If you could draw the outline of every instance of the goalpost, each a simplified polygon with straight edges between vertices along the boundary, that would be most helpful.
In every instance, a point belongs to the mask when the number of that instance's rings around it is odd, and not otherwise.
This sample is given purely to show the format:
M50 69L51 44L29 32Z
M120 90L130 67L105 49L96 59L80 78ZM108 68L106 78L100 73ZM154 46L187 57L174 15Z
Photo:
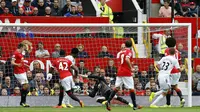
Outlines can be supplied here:
M117 66L118 62L116 61L116 57L121 48L121 44L127 39L131 38L134 43L133 47L133 51L136 54L133 60L132 59L133 64L137 64L140 72L144 71L148 71L150 65L159 60L159 57L153 51L157 49L153 47L155 43L153 42L152 35L160 33L161 35L165 30L169 30L176 33L172 35L177 41L177 44L181 43L185 46L184 50L188 53L185 59L189 60L185 63L187 71L187 88L186 93L188 96L187 100L188 107L192 107L192 56L191 58L192 50L192 35L191 24L187 23L170 23L148 24L150 23L140 24L41 24L23 23L19 24L5 23L1 23L0 28L1 36L0 41L0 45L3 53L0 59L1 62L5 63L7 59L11 56L12 52L17 48L17 44L22 41L27 40L24 42L27 46L27 51L31 53L25 59L30 65L30 72L34 69L33 64L35 59L40 63L40 67L48 73L49 68L51 64L52 54L56 48L56 44L59 44L61 48L66 51L66 54L70 54L70 51L72 48L81 46L87 52L89 56L84 57L85 55L82 56L85 58L77 58L76 62L78 66L80 60L84 60L85 64L89 71L93 71L95 66L99 66L105 69L109 60L112 59L116 63L113 65ZM50 57L46 58L38 58L35 54L39 42L42 42L44 46L44 49L48 50ZM98 53L105 48L101 47L106 45L108 52L113 55L108 55L101 57ZM13 74L8 70L4 70L5 74L9 76ZM138 28L143 28L143 34L138 34ZM138 38L142 38L143 43L137 43ZM141 37L137 37L137 35L144 35ZM4 68L9 69L8 66ZM109 77L112 79L112 76Z

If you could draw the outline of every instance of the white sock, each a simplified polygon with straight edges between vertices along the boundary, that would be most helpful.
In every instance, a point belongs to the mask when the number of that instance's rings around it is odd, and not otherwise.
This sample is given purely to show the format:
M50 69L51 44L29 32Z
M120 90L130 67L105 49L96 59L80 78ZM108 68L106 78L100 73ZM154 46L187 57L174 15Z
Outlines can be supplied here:
M163 93L163 90L161 90L157 92L156 91L155 96L157 96Z
M164 97L161 93L161 96L160 94L152 104L153 105L154 105L158 102L164 98Z

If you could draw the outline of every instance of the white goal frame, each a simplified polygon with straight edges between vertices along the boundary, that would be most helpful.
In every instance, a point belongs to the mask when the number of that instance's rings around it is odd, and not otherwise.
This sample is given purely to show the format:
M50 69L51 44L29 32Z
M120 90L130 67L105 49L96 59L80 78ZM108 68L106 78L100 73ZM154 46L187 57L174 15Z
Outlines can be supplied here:
M52 23L53 24L47 23L1 23L0 27L29 27L27 26L34 27L166 27L187 27L188 31L188 64L188 107L192 107L192 56L191 58L192 50L192 27L191 23L149 23L141 24L143 23L134 24L130 23L130 24L97 24L64 24L65 23L60 24L56 24Z

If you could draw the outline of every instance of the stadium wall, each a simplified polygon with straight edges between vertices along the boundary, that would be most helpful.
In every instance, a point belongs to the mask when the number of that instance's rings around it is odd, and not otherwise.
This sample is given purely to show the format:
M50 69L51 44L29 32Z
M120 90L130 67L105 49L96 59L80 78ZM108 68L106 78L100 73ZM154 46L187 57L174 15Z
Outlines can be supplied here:
M27 97L27 103L31 105L32 106L55 106L58 102L58 96L31 96ZM6 107L15 106L19 106L20 97L16 96L0 96L0 107ZM97 101L95 101L97 97L93 98L91 98L87 96L79 96L80 99L84 101L86 107L87 106L102 106L99 104L95 102ZM137 99L137 103L140 105L144 106L148 106L151 104L148 101L149 96L138 96ZM199 106L200 102L200 97L196 96L194 96L192 97L193 101L193 106ZM172 102L171 104L175 106L179 106L179 97L175 96L177 97L172 97ZM79 104L78 103L71 100L71 104L75 106L79 106ZM123 98L127 99L128 101L132 101L131 100L129 96L124 96ZM163 101L158 105L164 105L166 101L165 100L161 100ZM185 95L186 102L187 100L187 98ZM116 101L114 105L117 105ZM187 106L187 101L186 103Z

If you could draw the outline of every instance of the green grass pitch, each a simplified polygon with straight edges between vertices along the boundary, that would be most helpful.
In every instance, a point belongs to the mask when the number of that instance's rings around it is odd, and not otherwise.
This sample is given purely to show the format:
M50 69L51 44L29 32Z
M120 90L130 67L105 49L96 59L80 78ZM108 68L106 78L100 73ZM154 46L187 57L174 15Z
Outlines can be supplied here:
M83 108L77 107L71 109L67 108L57 109L49 107L33 107L29 108L15 107L0 107L0 112L109 112L104 108L106 107L87 107ZM137 112L200 112L200 107L185 108L181 108L175 107L177 108L161 108L155 109L149 108L145 108L138 110L134 111ZM112 107L112 108L111 112L133 112L132 108L128 107Z

